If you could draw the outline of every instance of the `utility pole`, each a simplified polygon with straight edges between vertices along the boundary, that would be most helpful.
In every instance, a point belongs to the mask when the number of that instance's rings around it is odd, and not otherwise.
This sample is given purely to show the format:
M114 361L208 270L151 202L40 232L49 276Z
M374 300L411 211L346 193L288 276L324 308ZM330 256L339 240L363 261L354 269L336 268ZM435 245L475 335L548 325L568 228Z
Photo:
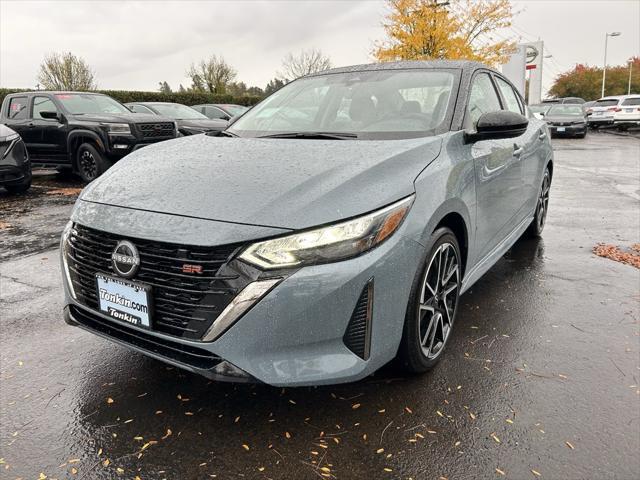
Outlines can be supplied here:
M606 33L605 36L605 46L604 57L603 74L601 94L601 98L605 96L605 82L606 78L607 58L607 52L608 38L609 36L613 37L622 35L621 34L621 32L614 32L610 33Z

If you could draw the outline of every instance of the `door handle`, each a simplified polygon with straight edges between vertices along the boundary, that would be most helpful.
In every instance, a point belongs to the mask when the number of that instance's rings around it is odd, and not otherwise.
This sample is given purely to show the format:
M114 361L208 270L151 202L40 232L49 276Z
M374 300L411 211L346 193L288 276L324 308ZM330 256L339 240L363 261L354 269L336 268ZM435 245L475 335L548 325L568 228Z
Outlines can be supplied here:
M541 140L544 140L547 136L547 134L543 131L539 134L538 138Z
M514 147L515 147L513 152L513 156L518 157L523 153L524 149L523 147L518 147L514 145Z

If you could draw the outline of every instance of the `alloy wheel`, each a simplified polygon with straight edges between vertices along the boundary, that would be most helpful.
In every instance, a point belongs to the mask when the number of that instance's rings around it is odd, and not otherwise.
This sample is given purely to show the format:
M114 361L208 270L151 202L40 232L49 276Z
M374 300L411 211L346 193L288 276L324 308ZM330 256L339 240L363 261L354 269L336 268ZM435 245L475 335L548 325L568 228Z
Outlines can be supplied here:
M89 150L84 150L81 155L79 162L79 166L82 172L87 179L94 179L97 175L98 166L94 156Z
M451 243L442 243L434 253L431 258L423 280L418 311L418 320L419 336L422 352L430 360L437 358L443 351L452 329L459 291L460 269L457 251Z
M538 231L541 231L545 225L548 208L549 198L550 184L550 180L548 172L545 173L542 186L538 200L537 204L536 215L536 220L538 228Z

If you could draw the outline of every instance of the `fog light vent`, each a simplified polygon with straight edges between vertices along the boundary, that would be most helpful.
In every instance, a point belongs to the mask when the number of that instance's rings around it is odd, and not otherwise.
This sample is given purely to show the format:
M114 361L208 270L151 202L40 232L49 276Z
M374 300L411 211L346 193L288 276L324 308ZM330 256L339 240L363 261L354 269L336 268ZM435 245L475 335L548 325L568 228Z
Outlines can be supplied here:
M373 300L373 278L371 278L365 286L357 302L343 338L345 345L355 354L365 360L369 359L371 332L371 324Z

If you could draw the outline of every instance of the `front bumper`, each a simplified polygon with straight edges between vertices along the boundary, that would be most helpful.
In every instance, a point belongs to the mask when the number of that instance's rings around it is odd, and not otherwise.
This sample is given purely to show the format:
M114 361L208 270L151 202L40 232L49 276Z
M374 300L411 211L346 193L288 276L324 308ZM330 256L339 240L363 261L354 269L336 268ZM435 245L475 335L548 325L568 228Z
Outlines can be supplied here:
M112 160L116 160L121 158L132 152L149 145L163 141L172 139L177 137L165 137L144 139L140 139L130 135L110 135L106 147L106 155Z
M580 135L586 133L587 129L587 124L568 125L564 126L548 125L549 130L552 135Z
M400 342L411 283L424 252L423 246L404 236L402 228L380 246L364 255L349 260L323 265L302 268L285 279L256 304L214 342L203 342L176 337L122 323L95 311L90 311L72 298L65 276L65 314L68 321L109 339L145 354L210 378L240 380L251 379L277 386L294 386L328 384L354 381L367 376L395 357ZM355 307L365 287L373 279L373 298L370 325L370 354L366 360L357 355L345 345L344 336ZM215 368L223 361L244 373L221 378ZM185 351L195 349L201 355L213 357L210 364L197 364ZM90 320L83 323L80 316L90 314ZM166 345L161 348L154 345L159 343ZM208 228L215 228L211 221ZM174 352L183 352L177 357Z

